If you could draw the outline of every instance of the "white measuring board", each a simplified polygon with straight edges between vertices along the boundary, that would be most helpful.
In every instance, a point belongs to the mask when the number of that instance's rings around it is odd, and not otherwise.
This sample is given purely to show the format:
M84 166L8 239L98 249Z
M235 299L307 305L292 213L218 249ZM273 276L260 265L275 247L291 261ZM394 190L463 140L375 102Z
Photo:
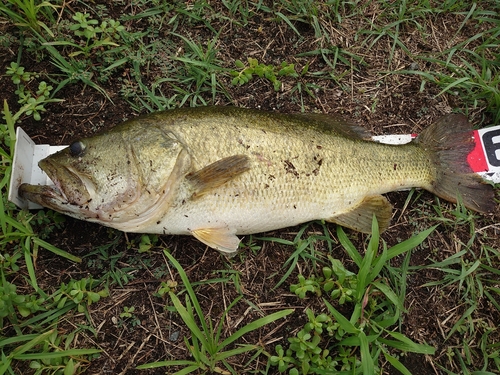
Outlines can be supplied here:
M34 209L43 207L24 199L18 195L18 188L23 183L28 183L34 185L54 185L49 178L38 166L38 161L69 146L36 145L30 137L18 126L16 133L16 140L11 179L9 189L8 199L20 208ZM495 126L478 130L474 130L474 137L475 147L472 152L468 155L468 161L473 171L481 176L486 180L496 183L500 183L500 126ZM407 143L416 137L416 134L406 135L390 135L376 136L372 137L373 140L382 143L398 145Z
M68 146L51 146L47 144L37 145L19 126L16 130L16 139L11 178L9 186L8 199L20 208L29 209L42 208L41 206L30 201L24 199L18 195L18 188L23 183L27 183L35 185L54 185L50 179L38 166L38 162L49 155L54 153L67 147Z

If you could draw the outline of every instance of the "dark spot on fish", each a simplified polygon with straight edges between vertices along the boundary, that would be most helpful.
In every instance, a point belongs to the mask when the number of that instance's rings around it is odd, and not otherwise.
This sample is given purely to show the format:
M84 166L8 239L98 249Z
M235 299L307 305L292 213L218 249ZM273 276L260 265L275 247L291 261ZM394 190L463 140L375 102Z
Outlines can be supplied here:
M183 199L181 203L183 205L187 202Z
M268 184L265 184L264 187L266 189L270 187Z
M394 170L397 170L397 164L395 163L393 167Z
M150 167L154 166L153 165L153 161L151 160L148 162L150 163Z
M84 144L80 141L74 141L69 147L69 151L71 156L75 157L79 157L83 155L86 148Z
M127 164L130 165L131 163L131 161L129 160L127 160Z
M273 180L275 179L275 176L273 175L269 175L268 179L272 181Z
M237 142L241 145L247 149L251 148L250 147L249 145L244 144L244 143L242 139L238 139Z
M157 221L156 223L158 226L161 222L162 221Z
M296 205L293 205L293 208L296 209L297 209Z
M322 149L322 146L318 145L315 147L318 149Z
M187 218L190 216L187 215L183 215Z
M296 169L292 162L288 161L290 160L285 160L284 163L285 167L285 171L292 174L296 177L299 178L299 174Z

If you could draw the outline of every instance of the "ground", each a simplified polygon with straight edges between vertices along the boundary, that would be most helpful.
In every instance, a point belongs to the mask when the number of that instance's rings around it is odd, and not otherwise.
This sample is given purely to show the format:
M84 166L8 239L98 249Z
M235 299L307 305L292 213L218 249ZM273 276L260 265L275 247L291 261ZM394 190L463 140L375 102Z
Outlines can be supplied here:
M125 234L99 225L67 218L45 238L50 243L83 259L82 263L74 263L41 249L36 259L36 270L39 287L49 291L70 280L85 277L108 280L109 296L89 306L90 323L84 314L75 314L60 322L58 329L71 331L80 326L93 326L92 330L80 330L75 343L81 347L99 347L103 353L86 365L85 374L164 374L166 369L135 370L136 365L157 361L186 358L188 354L182 338L191 335L180 317L164 307L172 304L167 299L157 295L161 282L180 280L161 249L168 249L184 268L191 282L202 283L196 290L205 317L218 321L229 304L240 295L244 296L229 313L223 326L223 336L228 336L248 322L284 308L295 308L293 314L242 338L238 343L259 343L273 354L276 344L288 345L286 337L291 337L306 323L305 308L324 309L321 298L314 296L301 300L289 290L299 274L309 275L315 272L314 264L301 259L285 282L275 288L287 269L282 267L295 249L277 242L245 238L244 243L261 247L257 251L246 245L238 256L229 259L192 238L180 236L161 236L150 250L138 255L140 235ZM359 31L370 18L381 16L380 3L364 5L364 18L344 18L342 23L322 23L322 30L329 33L329 42L316 35L314 26L300 19L290 18L301 37L285 22L256 9L243 26L231 21L234 17L222 4L210 1L204 15L208 21L172 21L176 10L170 9L151 41L168 37L181 57L186 45L179 34L204 46L215 39L216 60L225 68L235 69L235 59L246 63L248 56L275 67L283 62L294 63L299 74L307 64L309 74L280 77L282 86L276 92L269 80L256 78L241 86L231 85L231 75L218 73L217 78L227 95L205 91L199 95L209 104L232 105L291 113L304 112L338 113L375 134L398 134L417 133L442 116L453 111L465 111L471 123L485 125L493 123L493 115L484 107L465 104L460 97L448 93L438 96L441 88L428 81L423 90L421 76L392 74L425 62L413 61L411 57L445 50L459 39L465 39L486 27L471 21L461 26L464 14L449 12L429 17L423 31L406 24L399 29L399 37L409 51L393 48L393 38L362 39ZM450 332L470 305L464 298L464 288L475 288L464 279L461 283L439 284L448 275L437 267L421 267L444 260L466 248L466 253L453 269L483 258L485 246L498 253L500 212L476 216L473 228L469 222L450 224L454 205L438 201L431 193L405 191L386 195L394 207L392 225L382 236L389 248L436 224L441 224L424 243L411 252L404 303L405 311L398 331L418 343L426 343L436 348L435 356L404 353L398 358L414 374L445 374L436 364L454 372L460 371L452 356L463 352L463 336L471 337L470 346L478 346L479 335L468 332ZM40 122L26 115L18 122L36 143L63 144L114 126L126 119L149 111L137 98L144 94L133 78L132 66L117 70L107 79L99 83L110 98L79 81L65 86L54 96L64 101L47 105ZM19 45L15 44L0 48L0 72L18 58L26 70L54 76L60 73L47 56L40 56L26 48L19 54ZM473 318L481 322L483 331L492 330L489 343L500 340L495 328L500 322L500 314L487 297L478 298ZM161 74L168 74L168 66L157 59L171 59L169 51L158 50L150 65L139 73L145 86L150 87ZM320 55L306 52L334 46L351 54L343 54L350 66L339 60L335 67L335 79L323 77L331 68ZM108 17L118 19L122 16L138 14L143 8L121 2L96 2L107 6ZM15 110L17 105L16 87L7 75L0 77L0 96ZM355 264L337 240L330 254L344 263L347 269L357 272ZM293 240L302 226L256 235ZM147 30L146 19L129 17L121 22L130 30ZM368 236L345 230L361 252L366 248ZM237 372L245 371L250 355L230 359ZM86 11L97 17L91 6L70 2L70 12ZM322 223L311 223L303 236L324 233ZM1 23L2 31L18 36L19 30L10 23ZM171 97L176 90L166 82L160 85L164 97ZM126 321L119 316L125 309L134 306L133 318ZM400 268L406 257L402 255L390 260L391 267ZM382 373L397 374L397 370L385 362ZM336 225L326 224L331 237L336 239ZM263 370L263 356L250 367ZM298 83L312 91L313 95L297 91ZM315 244L318 252L326 252L326 245L320 241ZM123 95L126 87L137 92L137 97ZM482 358L472 358L472 367L481 365ZM217 39L206 23L220 32ZM492 267L499 267L499 258L494 257ZM436 212L436 206L444 211L442 219ZM478 239L469 245L472 231ZM429 62L420 69L434 69ZM170 106L180 105L180 96ZM18 371L28 371L21 362ZM224 278L224 283L209 280Z

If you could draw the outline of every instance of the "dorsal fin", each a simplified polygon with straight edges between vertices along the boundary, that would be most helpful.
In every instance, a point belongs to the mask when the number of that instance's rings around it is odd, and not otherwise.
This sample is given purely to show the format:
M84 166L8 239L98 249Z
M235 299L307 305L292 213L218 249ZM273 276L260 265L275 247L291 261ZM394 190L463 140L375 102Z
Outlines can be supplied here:
M302 119L306 118L316 125L319 130L327 132L334 132L349 138L354 139L371 140L371 134L364 128L344 119L340 114L329 114L309 113L299 115Z

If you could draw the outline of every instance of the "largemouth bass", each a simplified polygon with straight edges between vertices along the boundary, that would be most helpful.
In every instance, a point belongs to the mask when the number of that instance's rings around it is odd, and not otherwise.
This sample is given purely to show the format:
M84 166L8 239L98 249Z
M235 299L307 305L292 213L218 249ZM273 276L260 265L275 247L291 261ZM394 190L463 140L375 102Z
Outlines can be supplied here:
M19 194L41 205L79 219L95 222L127 232L192 235L205 244L222 252L232 254L238 249L240 239L236 236L273 230L296 225L310 220L321 219L363 232L370 233L373 214L377 217L381 231L388 227L392 214L392 206L382 194L392 191L414 187L425 189L448 201L456 202L458 195L467 208L482 212L490 212L495 208L493 188L474 175L467 162L467 156L474 146L471 126L463 115L449 114L426 129L415 141L405 145L393 146L370 141L370 135L361 128L348 123L338 116L314 114L283 114L231 107L203 107L172 110L150 114L129 120L102 134L76 141L67 148L40 161L39 165L54 182L54 186L21 184Z

